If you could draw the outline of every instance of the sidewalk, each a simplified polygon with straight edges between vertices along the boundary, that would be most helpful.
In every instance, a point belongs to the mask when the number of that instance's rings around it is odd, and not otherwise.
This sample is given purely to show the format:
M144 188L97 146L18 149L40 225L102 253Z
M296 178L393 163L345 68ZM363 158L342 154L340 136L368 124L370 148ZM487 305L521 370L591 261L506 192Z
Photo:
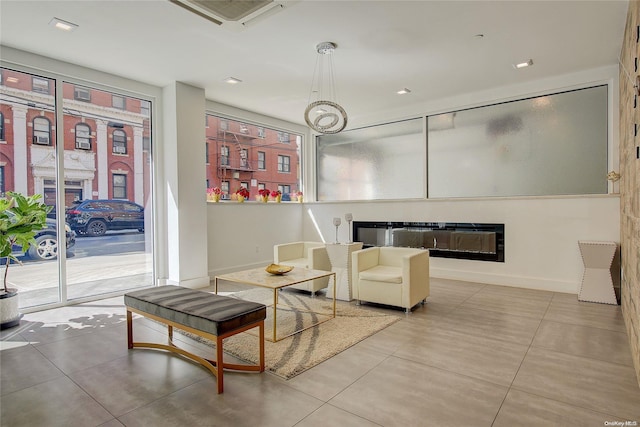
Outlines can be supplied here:
M102 294L122 290L152 285L152 254L142 253L132 253L76 258L67 259L67 293L69 299L73 299ZM42 262L25 262L22 266L15 264L10 266L8 277L9 287L18 289L21 308L57 302L59 298L59 275L57 262L51 261Z

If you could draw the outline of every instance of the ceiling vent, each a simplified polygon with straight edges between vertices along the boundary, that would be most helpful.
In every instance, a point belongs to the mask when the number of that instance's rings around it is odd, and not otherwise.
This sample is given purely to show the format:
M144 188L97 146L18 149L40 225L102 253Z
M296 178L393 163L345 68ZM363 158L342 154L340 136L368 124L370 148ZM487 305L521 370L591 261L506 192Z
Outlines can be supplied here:
M285 7L280 3L274 2L274 0L252 1L224 0L169 0L170 2L180 6L187 10L216 24L229 29L241 30L264 18L271 15Z

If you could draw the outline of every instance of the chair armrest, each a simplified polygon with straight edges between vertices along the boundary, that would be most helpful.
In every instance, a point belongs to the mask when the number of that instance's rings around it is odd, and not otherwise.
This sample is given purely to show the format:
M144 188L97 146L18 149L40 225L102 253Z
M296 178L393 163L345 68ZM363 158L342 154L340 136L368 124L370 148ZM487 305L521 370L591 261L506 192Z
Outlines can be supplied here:
M291 242L293 243L280 244L274 246L274 263L284 262L289 260L302 258L306 255L303 252L303 248L304 244L301 242Z
M332 268L330 260L325 246L315 247L309 248L308 253L308 258L310 261L310 268L317 270L327 271L331 271Z
M429 274L429 251L425 250L414 254L403 256L403 284L409 287L408 292L405 294L408 299L405 303L409 307L421 300L425 294L425 288L427 296L429 293L429 285L430 281Z

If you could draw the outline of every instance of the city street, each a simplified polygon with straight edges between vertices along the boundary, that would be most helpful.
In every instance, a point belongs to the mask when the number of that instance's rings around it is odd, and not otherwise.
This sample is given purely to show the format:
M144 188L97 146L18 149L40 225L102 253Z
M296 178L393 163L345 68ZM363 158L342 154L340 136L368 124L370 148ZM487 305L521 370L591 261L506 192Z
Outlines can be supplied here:
M137 232L111 232L101 237L77 237L76 244L71 250L66 264L68 293L76 298L152 284L152 258L151 251L145 252L145 234ZM22 266L15 264L11 265L8 276L9 286L18 289L23 306L34 305L55 301L58 293L58 263L54 261L37 261L26 258Z
M134 252L145 252L145 234L135 231L118 231L116 232L108 232L104 236L94 237L76 236L76 244L70 251L73 255L69 258L80 258L92 256L119 254L124 254Z

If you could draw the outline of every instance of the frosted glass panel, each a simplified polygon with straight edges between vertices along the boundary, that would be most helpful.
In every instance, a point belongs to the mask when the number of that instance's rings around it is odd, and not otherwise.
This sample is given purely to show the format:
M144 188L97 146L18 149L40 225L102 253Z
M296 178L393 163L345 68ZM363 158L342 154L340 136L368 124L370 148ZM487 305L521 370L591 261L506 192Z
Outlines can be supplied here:
M419 118L333 134L320 136L316 138L317 164L318 200L365 200L411 198L425 198L425 181L426 147L423 135L423 120Z
M428 117L428 175L429 197L533 196L538 195L607 194L607 85L590 88Z

